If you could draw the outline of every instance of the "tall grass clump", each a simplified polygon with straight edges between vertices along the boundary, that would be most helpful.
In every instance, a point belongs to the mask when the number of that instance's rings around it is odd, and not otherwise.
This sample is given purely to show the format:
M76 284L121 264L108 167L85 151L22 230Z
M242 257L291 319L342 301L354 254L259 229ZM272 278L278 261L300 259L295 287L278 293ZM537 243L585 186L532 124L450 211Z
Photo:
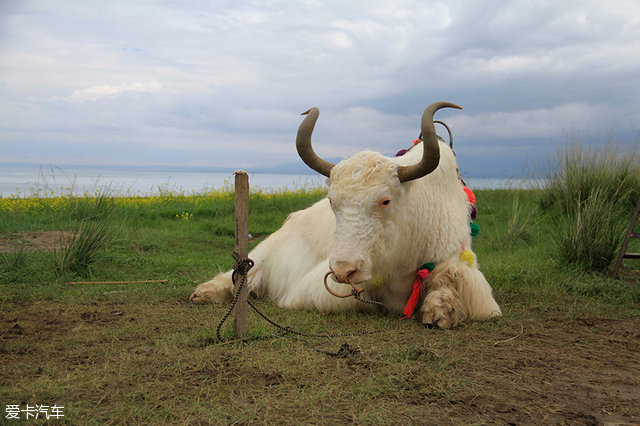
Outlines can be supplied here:
M621 208L634 208L640 193L640 159L637 142L627 146L611 137L603 141L597 136L590 140L576 132L565 135L565 145L558 150L554 158L550 159L544 179L545 187L540 200L541 208L559 207L564 213L574 211L579 200L586 200L597 191L609 204L614 202Z
M53 252L54 264L57 275L64 278L70 273L82 276L90 273L92 265L96 263L105 253L108 245L114 238L115 234L113 222L116 211L116 202L106 189L93 197L80 197L73 200L69 213L71 219L68 231L61 233L57 246Z
M590 141L574 132L566 136L565 146L559 149L555 157L551 160L545 177L546 185L542 190L539 202L543 210L551 211L557 225L554 236L560 259L567 264L575 264L589 270L606 270L614 260L622 242L624 232L640 193L640 167L637 143L630 147L612 138L602 141L597 137Z
M557 219L555 241L562 260L568 264L576 264L590 270L596 270L605 271L613 262L616 258L624 236L624 232L628 224L628 216L625 215L609 201L601 190L596 189L585 201L577 200L573 211Z

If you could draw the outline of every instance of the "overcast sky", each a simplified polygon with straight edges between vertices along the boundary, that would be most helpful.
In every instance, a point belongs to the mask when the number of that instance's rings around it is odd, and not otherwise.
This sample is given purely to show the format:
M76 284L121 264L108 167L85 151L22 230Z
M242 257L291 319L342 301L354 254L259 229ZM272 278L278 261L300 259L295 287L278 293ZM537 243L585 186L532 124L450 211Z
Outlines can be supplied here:
M258 1L146 1L0 0L0 162L23 162L47 164L225 166L231 170L298 162L294 143L301 112L315 105L322 111L313 137L317 153L328 158L345 157L365 148L391 154L410 145L419 132L420 113L433 101L449 101L463 106L464 110L441 110L436 116L450 124L463 174L512 177L555 150L569 133L615 135L631 146L640 126L640 1L619 1L428 1L424 0Z

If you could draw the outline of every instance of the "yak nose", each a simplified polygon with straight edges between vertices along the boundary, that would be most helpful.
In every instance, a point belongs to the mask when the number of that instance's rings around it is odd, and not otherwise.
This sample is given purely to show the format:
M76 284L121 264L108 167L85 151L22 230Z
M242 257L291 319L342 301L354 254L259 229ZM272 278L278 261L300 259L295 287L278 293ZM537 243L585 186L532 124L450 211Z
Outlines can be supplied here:
M336 260L338 261L331 262L330 268L337 282L345 283L350 282L360 269L359 262L353 262L341 260Z

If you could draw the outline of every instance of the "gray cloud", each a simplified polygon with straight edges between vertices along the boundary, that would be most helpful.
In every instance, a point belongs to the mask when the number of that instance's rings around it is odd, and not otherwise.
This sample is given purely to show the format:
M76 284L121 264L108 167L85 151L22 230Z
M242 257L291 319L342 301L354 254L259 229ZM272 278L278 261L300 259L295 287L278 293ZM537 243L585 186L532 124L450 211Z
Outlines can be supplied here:
M464 110L438 113L453 126L459 158L472 173L486 174L482 167L491 157L499 174L516 175L522 161L543 156L563 140L563 130L578 128L617 132L631 142L640 121L640 56L640 5L633 1L591 1L541 2L383 1L145 2L60 2L27 1L0 4L0 161L51 162L51 156L61 163L194 164L250 167L297 161L293 143L301 112L313 105L322 109L314 139L320 154L333 157L348 156L365 147L390 154L410 144L417 134L420 113L428 103L443 99L463 105Z

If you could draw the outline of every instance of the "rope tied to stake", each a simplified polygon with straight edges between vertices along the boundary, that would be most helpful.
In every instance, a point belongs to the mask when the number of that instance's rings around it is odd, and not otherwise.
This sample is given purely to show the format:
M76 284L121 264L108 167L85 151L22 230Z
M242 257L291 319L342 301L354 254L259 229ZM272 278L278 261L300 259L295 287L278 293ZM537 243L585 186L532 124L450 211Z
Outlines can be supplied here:
M235 283L236 274L240 274L243 278L244 281L246 281L246 276L251 268L254 266L254 261L249 258L245 258L241 259L238 254L234 251L232 252L232 256L235 261L233 268L232 281Z
M223 341L221 334L221 328L233 311L238 301L242 290L246 284L246 280L248 272L254 265L254 261L249 258L241 258L234 250L231 255L235 261L232 274L232 281L235 285L235 276L239 273L242 279L235 293L231 304L228 310L219 322L216 330L216 334L218 341Z
M337 351L330 351L319 347L309 338L330 338L359 336L380 333L386 330L381 329L368 331L337 333L307 333L296 330L291 326L284 326L271 319L254 305L250 299L247 299L247 304L261 317L267 322L279 330L275 335L265 336L261 338L276 337L290 335L297 339L302 341L311 346L316 352L339 358L362 355L362 351L359 347L354 347L347 342L343 343ZM231 253L235 261L233 268L232 278L235 282L236 273L241 275L241 281L236 290L230 306L228 310L218 323L216 331L217 342L225 342L221 335L221 328L233 311L238 300L241 292L247 281L247 274L254 265L254 261L248 258L241 259L235 251ZM359 290L352 285L353 289L347 297L352 296L361 302L380 306L390 312L389 308L380 302L362 299L359 293L363 290ZM259 337L243 338L230 342L248 341L262 339Z

